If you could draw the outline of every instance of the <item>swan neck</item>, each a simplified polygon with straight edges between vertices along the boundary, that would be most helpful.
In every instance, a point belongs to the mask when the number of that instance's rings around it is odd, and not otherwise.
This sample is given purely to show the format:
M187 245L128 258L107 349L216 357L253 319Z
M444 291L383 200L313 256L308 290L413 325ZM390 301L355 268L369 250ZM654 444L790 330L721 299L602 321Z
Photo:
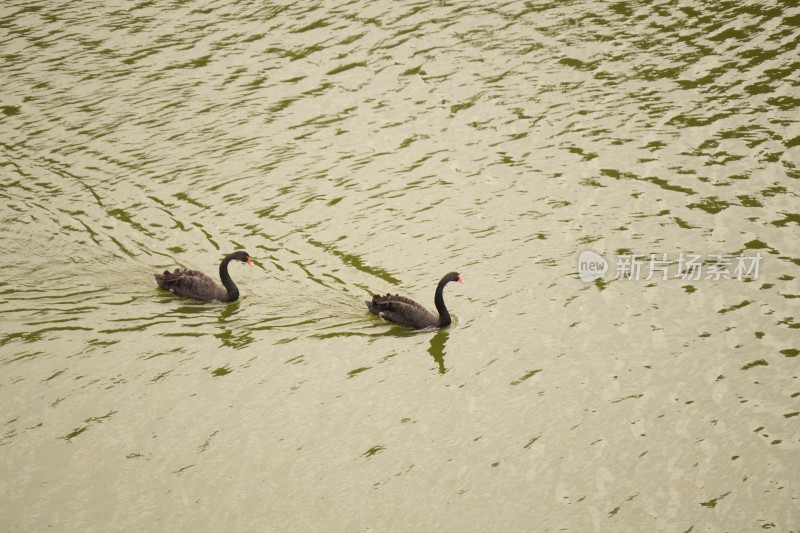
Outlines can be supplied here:
M439 314L439 322L440 326L445 326L451 324L451 318L444 302L443 293L444 288L448 281L446 279L442 279L439 283L436 290L434 300L436 308Z
M227 301L232 301L237 299L239 295L238 288L228 273L228 266L233 257L228 256L224 258L221 264L220 263L219 273L221 281L227 292Z

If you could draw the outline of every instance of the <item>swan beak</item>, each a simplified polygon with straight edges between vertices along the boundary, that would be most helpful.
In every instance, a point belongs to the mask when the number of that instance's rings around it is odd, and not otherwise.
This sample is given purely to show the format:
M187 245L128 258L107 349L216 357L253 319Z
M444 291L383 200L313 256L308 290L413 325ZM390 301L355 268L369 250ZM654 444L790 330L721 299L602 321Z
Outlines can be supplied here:
M460 276L459 276L457 281L460 283L463 283L464 281L462 277Z
M248 257L247 262L248 265L252 266L252 262L250 257Z

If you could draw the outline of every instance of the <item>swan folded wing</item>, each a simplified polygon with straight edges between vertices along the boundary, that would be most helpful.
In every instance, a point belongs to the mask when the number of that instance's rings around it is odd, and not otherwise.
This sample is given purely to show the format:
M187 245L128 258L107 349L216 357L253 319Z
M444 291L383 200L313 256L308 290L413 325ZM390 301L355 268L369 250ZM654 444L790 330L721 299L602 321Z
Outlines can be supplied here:
M166 270L161 274L155 274L155 278L160 287L169 290L170 285L173 285L177 283L183 283L186 279L191 278L197 279L204 278L209 282L213 282L213 280L206 275L199 271L175 269L173 272Z
M411 299L397 294L393 295L391 294L387 294L383 296L379 295L375 295L373 298L372 303L377 306L390 302L397 302L402 303L419 308L425 311L427 311L422 305Z
M177 295L195 298L199 296L205 299L216 299L223 300L226 296L228 292L207 275L199 271L191 270L177 270L173 273L165 272L162 276L156 275L157 282L160 287Z
M178 280L182 277L183 273L180 269L176 269L173 273L166 269L162 274L155 274L154 276L157 283L160 288L165 290L169 290L171 284Z
M419 304L407 298L399 297L394 297L390 298L382 297L374 298L370 310L385 320L409 327L420 328L428 327L437 324L439 318L430 312ZM374 307L377 312L373 311Z

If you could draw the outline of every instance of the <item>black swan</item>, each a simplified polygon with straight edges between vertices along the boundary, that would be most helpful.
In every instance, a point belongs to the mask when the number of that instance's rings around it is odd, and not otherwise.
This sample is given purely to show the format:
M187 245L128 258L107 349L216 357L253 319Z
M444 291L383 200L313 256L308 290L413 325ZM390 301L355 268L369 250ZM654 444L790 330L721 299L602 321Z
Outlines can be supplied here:
M237 251L226 256L222 261L219 268L219 274L224 288L219 286L212 278L201 272L187 269L177 269L173 272L166 271L162 274L155 274L155 279L159 287L180 296L202 301L217 300L225 302L231 302L239 299L239 290L228 273L228 265L231 260L237 260L252 265L249 254L244 251Z
M421 329L433 327L442 327L450 325L451 318L443 300L443 291L446 284L452 281L464 282L457 272L450 272L441 279L436 289L434 301L436 308L439 313L438 317L413 300L402 296L389 294L373 296L372 300L364 301L370 312L379 316L385 320L416 329Z

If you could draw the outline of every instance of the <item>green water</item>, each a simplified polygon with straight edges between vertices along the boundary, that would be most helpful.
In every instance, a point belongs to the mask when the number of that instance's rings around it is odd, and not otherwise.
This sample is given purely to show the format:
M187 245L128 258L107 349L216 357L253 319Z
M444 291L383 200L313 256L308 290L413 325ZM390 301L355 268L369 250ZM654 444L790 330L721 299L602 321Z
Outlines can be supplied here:
M798 321L800 246L797 46L800 11L792 2L508 2L369 2L289 4L198 0L194 2L11 2L0 7L0 197L0 255L0 524L7 531L743 531L800 529L800 403ZM255 266L231 265L242 299L232 304L190 302L157 290L152 273L181 266L215 275L222 256L238 248L250 252ZM466 283L448 285L444 297L455 322L446 330L414 332L384 324L362 302L373 292L403 293L433 308L433 289L443 273L456 270ZM616 279L621 256L667 254L669 278ZM714 253L761 258L757 277L705 279ZM605 279L586 283L579 278L578 254L591 249L610 262ZM702 254L701 279L676 278L679 254Z

